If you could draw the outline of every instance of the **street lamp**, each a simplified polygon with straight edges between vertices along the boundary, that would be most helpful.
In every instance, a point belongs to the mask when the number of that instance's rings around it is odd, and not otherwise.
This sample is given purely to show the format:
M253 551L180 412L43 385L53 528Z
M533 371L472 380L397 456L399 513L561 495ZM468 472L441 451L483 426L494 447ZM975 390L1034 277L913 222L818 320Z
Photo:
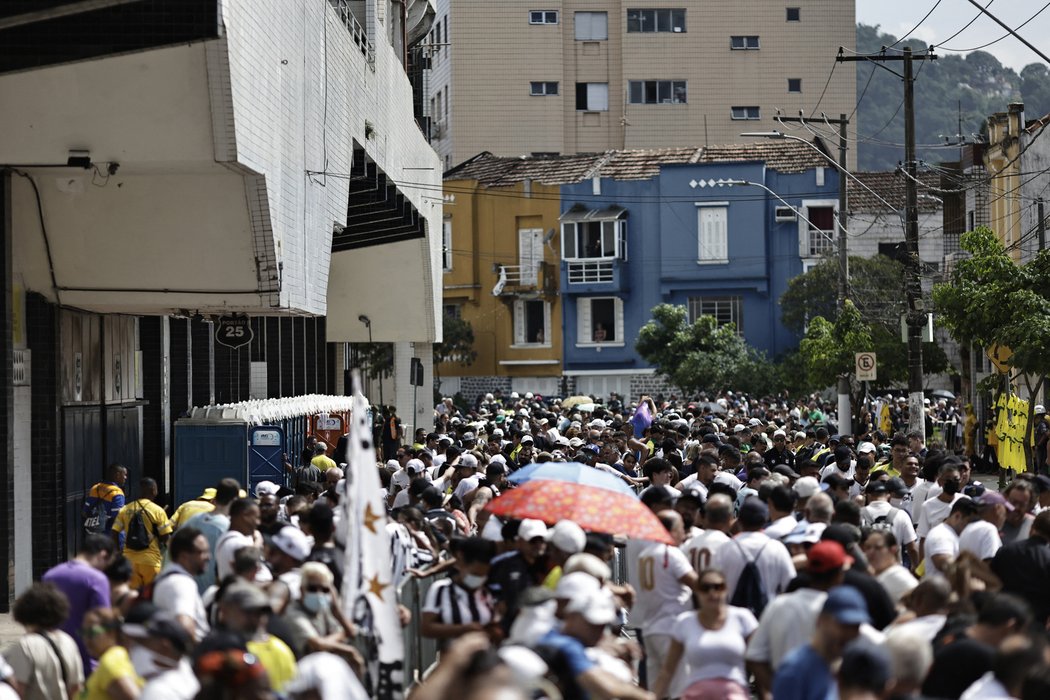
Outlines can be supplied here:
M372 345L373 343L370 318L364 314L358 315L358 320L364 324L368 332L369 344ZM379 381L380 397L380 407L385 406L383 392L382 367L378 374Z

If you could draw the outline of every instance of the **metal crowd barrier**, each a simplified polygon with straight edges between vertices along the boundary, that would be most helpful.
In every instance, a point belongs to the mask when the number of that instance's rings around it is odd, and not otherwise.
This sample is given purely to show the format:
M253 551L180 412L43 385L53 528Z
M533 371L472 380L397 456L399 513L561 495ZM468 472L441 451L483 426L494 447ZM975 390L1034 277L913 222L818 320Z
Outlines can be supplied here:
M412 577L405 582L400 591L399 600L411 613L411 622L403 629L404 641L404 662L403 671L404 685L406 689L420 680L425 672L437 659L437 640L422 637L420 630L422 608L429 588L439 578L433 577L422 579Z

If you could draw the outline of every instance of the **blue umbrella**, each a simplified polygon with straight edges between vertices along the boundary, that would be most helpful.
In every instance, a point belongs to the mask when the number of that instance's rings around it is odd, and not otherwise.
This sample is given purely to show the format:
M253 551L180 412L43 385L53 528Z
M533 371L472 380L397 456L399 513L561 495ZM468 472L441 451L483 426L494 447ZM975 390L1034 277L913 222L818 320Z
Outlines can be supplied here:
M579 463L548 462L531 464L515 472L508 477L509 481L515 484L520 484L535 480L551 480L568 482L597 487L632 496L636 495L633 489L623 480L611 474L590 466Z

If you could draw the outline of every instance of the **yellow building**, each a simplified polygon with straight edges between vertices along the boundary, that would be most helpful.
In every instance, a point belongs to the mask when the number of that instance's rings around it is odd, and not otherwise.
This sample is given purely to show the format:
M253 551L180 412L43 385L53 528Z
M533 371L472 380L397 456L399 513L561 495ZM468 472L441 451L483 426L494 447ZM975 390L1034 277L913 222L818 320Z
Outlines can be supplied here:
M456 363L439 364L437 370L444 396L460 392L469 401L474 401L478 394L494 390L557 394L562 390L562 317L559 282L560 183L579 181L600 163L601 155L568 156L507 162L484 157L486 152L446 173L444 185L445 203L443 233L443 299L445 315L456 315L472 323L477 357L469 367Z
M988 145L985 151L984 162L989 184L988 198L989 204L989 226L995 231L1015 262L1020 263L1022 259L1022 212L1021 177L1023 160L1020 156L1022 130L1025 128L1023 103L1010 103L1006 112L998 112L988 118Z

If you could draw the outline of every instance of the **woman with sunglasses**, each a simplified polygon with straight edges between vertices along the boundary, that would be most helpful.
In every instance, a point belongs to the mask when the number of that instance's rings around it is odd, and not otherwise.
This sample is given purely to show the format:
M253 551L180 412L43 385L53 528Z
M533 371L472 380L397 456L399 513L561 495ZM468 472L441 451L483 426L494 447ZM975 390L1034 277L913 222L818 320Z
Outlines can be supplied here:
M134 700L139 697L140 690L144 682L135 672L127 650L121 643L121 620L116 610L111 608L95 608L85 614L80 634L91 656L99 661L98 665L87 681L81 700Z
M685 662L688 670L686 687L680 696L683 700L748 700L750 696L745 669L745 653L747 642L758 625L758 621L748 609L729 605L725 575L719 570L709 568L700 573L698 580L699 610L680 614L672 627L673 638L666 658L653 688L656 697L663 698L669 695L669 685L680 663Z

